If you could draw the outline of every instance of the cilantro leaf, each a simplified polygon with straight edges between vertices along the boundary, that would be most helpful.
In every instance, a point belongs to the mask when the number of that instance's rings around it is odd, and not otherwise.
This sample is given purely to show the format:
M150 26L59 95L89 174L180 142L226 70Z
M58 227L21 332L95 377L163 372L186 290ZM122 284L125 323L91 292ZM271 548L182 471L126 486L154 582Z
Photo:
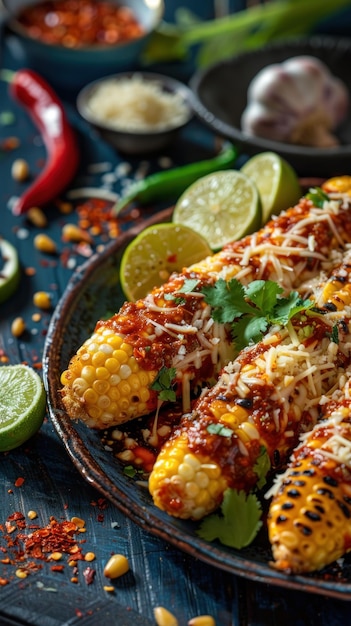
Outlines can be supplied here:
M266 476L269 471L271 467L271 464L269 456L265 447L262 446L258 457L254 466L254 471L258 477L257 487L260 489L265 485L266 481Z
M240 549L250 544L257 534L262 524L260 520L262 513L261 504L254 494L247 495L244 491L239 491L231 489L227 489L224 494L224 497L221 508L221 515L217 514L213 514L209 516L202 521L197 533L201 538L207 541L211 541L218 539L222 544L233 548Z
M194 291L199 283L199 279L185 279L185 280L182 286L178 291L177 289L177 293L190 293Z
M159 371L154 381L150 386L151 389L158 392L158 396L159 400L163 401L167 401L174 402L176 399L176 394L173 388L172 384L176 376L176 368L168 368L163 366Z
M219 279L213 286L205 286L202 290L206 302L211 305L213 318L218 322L232 324L232 332L238 351L251 343L259 341L268 328L272 324L286 325L291 318L299 312L313 306L311 300L302 300L297 292L291 292L287 298L281 297L283 290L275 281L253 280L248 286L244 286L234 278L227 282L223 279Z
M314 187L309 190L305 197L313 202L314 206L319 208L323 208L324 202L329 200L329 196L319 187Z
M207 430L210 434L214 434L219 435L225 437L230 437L232 436L234 431L230 428L220 423L212 423L208 425Z

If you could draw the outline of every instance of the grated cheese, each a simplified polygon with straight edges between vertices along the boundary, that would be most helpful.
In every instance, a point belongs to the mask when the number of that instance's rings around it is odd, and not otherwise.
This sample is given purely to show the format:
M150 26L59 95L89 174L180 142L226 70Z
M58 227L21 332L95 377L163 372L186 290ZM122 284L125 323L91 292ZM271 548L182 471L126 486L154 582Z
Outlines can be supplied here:
M162 87L160 81L144 79L140 74L134 74L129 78L116 80L110 79L98 85L90 97L88 103L88 108L97 120L112 128L125 131L159 131L180 126L189 119L189 107L181 94L167 91Z

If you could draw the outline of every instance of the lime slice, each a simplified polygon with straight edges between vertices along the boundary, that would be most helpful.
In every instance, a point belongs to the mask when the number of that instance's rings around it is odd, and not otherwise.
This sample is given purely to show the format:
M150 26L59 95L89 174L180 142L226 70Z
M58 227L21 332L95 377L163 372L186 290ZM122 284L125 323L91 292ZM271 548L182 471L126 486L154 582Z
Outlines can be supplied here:
M198 234L188 227L172 223L159 223L144 230L129 244L122 257L120 268L120 279L122 288L127 298L132 301L145 297L151 291L153 287L162 285L169 277L172 272L179 272L185 267L196 263L212 253L207 242Z
M14 246L4 239L0 238L0 302L7 300L14 292L19 284L20 276L20 266L17 252Z
M0 367L0 451L4 452L15 448L21 445L37 432L42 424L44 417L46 405L46 395L42 381L38 374L31 368L21 364Z
M258 191L254 183L244 174L235 170L229 170L215 172L199 179L184 192L176 203L173 214L173 221L192 228L206 239L213 251L221 248L227 243L238 239L258 229L261 225L261 204Z
M274 152L264 152L256 155L250 159L242 166L241 171L249 177L256 185L260 193L262 205L262 224L265 224L273 214L277 215L283 210L295 205L301 197L302 192L296 172L287 161Z

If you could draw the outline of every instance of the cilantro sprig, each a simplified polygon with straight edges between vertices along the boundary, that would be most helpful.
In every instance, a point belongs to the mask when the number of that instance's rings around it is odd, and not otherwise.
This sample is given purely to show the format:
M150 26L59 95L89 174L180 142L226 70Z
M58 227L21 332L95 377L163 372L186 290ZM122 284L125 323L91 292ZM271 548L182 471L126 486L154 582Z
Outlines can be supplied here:
M243 491L227 489L224 494L223 501L221 507L221 514L213 514L207 517L202 521L197 533L200 537L206 541L211 541L218 539L222 544L236 549L240 549L248 545L253 541L262 525L261 517L262 513L261 504L255 494L247 494Z
M159 371L155 379L150 387L153 390L158 392L158 397L160 401L166 401L175 402L176 398L176 393L173 387L176 375L176 368L168 368L164 365Z
M204 286L202 290L206 302L211 305L213 318L217 321L224 324L228 323L232 324L232 333L238 350L248 345L259 341L270 325L277 324L285 326L294 315L313 306L312 301L302 299L297 292L293 291L286 297L281 296L283 289L273 281L256 280L251 282L249 286L244 286L234 278L227 282L223 279L219 279L213 286Z
M324 202L329 200L329 196L319 187L314 187L309 190L305 197L313 202L314 206L319 208L323 208L324 204Z

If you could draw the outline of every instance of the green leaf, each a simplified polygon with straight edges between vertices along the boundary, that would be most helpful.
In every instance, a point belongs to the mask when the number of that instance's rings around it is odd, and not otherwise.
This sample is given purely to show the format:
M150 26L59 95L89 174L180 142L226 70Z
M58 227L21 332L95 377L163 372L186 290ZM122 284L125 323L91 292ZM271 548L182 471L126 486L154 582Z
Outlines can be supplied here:
M177 293L189 293L194 292L200 281L198 280L200 279L185 279L185 280L182 286L178 291L177 289Z
M254 466L254 471L258 477L257 488L260 489L265 485L266 481L266 476L269 471L271 467L271 464L269 456L265 447L263 445L261 448L259 457L258 457Z
M227 489L224 494L223 502L221 508L221 515L217 514L213 514L209 516L202 521L197 533L201 538L207 541L211 541L218 539L222 544L236 549L240 549L248 545L253 541L262 525L260 520L262 513L261 504L254 494L247 495L244 491L239 491L231 489Z
M212 423L207 427L207 431L211 434L215 434L218 435L225 437L231 437L233 433L233 430L219 423Z
M248 286L244 286L234 278L227 282L223 279L219 279L213 286L205 286L202 290L206 302L211 305L213 318L220 323L232 323L232 333L238 351L251 343L259 341L270 325L275 324L286 325L292 317L301 311L312 307L313 303L309 300L302 300L297 292L291 292L287 298L280 297L283 290L278 284L273 281L256 280L251 282Z
M305 197L313 202L314 206L318 207L319 208L323 208L324 204L324 202L329 200L329 196L320 188L318 187L314 187L316 188L311 188Z
M163 401L167 401L174 402L176 399L176 394L173 388L173 383L176 376L176 368L168 368L163 366L159 371L154 381L150 386L151 389L158 392L158 396L159 400Z

